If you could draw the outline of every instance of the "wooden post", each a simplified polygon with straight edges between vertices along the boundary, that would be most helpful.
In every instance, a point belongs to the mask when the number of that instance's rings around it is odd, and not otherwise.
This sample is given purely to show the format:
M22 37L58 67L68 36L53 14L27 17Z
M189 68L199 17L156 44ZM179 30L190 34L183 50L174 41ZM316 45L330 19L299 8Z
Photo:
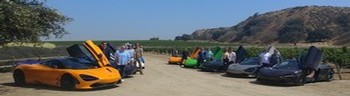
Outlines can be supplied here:
M15 58L16 57L12 56L12 60L11 65L12 67L16 66L14 65L15 63Z
M41 61L42 60L42 56L40 55L39 54L38 60Z
M342 80L341 70L340 66L336 63L335 62L336 69L340 80Z

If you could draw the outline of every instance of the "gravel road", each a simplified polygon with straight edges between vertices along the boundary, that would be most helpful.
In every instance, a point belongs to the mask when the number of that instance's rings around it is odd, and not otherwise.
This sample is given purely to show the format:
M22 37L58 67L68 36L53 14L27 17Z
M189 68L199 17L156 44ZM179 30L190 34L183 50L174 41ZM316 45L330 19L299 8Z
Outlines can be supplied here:
M116 87L112 87L94 90L89 90L67 91L61 89L61 88L44 85L29 85L22 87L18 87L14 86L12 78L12 73L0 73L0 95L9 96L350 96L350 80L335 80L331 82L326 82L310 83L303 86L294 86L270 84L263 84L255 82L255 78L248 78L226 77L223 73L203 72L196 70L197 69L182 68L177 65L172 65L166 64L169 56L152 54L146 54L147 65L143 75L137 74L134 77L128 78L121 84Z

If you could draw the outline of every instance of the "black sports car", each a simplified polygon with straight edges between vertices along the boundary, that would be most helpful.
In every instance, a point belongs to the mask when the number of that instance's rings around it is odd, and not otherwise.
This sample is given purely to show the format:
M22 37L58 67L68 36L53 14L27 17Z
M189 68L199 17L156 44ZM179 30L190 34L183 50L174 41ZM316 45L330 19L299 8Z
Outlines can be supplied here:
M224 65L224 64L221 57L220 57L218 58L217 58L211 61L204 62L204 63L200 65L200 69L203 71L221 71L225 72L230 64ZM235 51L236 53L236 59L237 63L241 62L241 60L242 62L245 57L246 59L247 53L246 49L242 46L238 46L240 47ZM222 54L222 51L219 52L221 52L221 56L222 56L223 52Z
M263 68L259 70L259 75L258 73L257 81L261 81L285 83L300 85L302 85L307 82L325 81L329 81L333 80L333 76L334 72L332 68L328 65L324 64L320 64L322 58L322 54L321 50L316 48L316 47L311 46L309 49L307 54L302 54L299 59L300 60L287 60L272 67L267 68ZM310 71L315 71L312 73L314 73L311 78L306 77L311 74Z

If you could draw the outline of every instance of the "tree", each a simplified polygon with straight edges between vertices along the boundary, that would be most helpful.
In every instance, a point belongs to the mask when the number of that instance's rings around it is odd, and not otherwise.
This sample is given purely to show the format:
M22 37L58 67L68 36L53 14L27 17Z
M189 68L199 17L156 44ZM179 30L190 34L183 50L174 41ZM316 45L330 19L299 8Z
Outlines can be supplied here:
M212 35L212 38L211 39L215 40L219 39L222 35L226 34L226 32L218 31L216 33L215 31Z
M307 41L312 42L322 42L320 41L331 39L332 36L332 32L328 30L324 29L318 29L313 31L312 31L308 33L307 40Z
M187 34L183 34L182 36L182 40L188 41L186 40L192 40L192 36Z
M182 40L182 36L176 36L174 40Z
M298 42L299 44L299 41L304 40L302 39L306 37L305 36L303 32L293 31L295 32L288 32L279 36L279 39L281 43L294 43L292 44L297 45Z
M72 18L67 17L61 14L55 9L45 6L43 1L37 0L1 0L0 3L0 45L3 45L7 43L14 42L20 43L25 42L39 42L41 38L48 39L53 36L56 38L60 38L69 33L62 26L72 21Z
M151 38L149 39L151 40L159 40L159 37L153 37Z
M343 14L339 16L336 18L336 23L337 23L342 27L344 28L344 31L349 31L350 30L349 26L350 28L350 19L349 15L345 14Z
M278 38L279 42L284 43L293 43L295 45L300 41L305 40L306 36L305 34L306 30L305 26L304 25L304 21L302 19L298 18L294 19L291 19L289 20L285 23L283 28L279 30L278 35L279 37Z

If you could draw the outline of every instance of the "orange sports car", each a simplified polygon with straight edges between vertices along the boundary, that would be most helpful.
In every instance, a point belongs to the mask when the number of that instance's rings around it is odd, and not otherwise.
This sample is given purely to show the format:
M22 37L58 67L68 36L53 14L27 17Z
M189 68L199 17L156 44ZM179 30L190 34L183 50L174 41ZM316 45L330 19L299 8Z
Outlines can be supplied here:
M168 63L171 64L180 64L182 60L182 57L180 57L172 56L171 58L170 56Z
M121 77L118 70L117 70L111 66L108 60L98 46L94 44L91 40L87 40L83 45L74 44L66 49L71 57L60 58L39 62L35 62L18 64L15 68L13 73L13 77L16 85L23 85L27 83L32 84L46 84L54 86L58 86L68 90L81 89L90 89L94 88L107 86L111 85L115 86L116 83L121 82Z

